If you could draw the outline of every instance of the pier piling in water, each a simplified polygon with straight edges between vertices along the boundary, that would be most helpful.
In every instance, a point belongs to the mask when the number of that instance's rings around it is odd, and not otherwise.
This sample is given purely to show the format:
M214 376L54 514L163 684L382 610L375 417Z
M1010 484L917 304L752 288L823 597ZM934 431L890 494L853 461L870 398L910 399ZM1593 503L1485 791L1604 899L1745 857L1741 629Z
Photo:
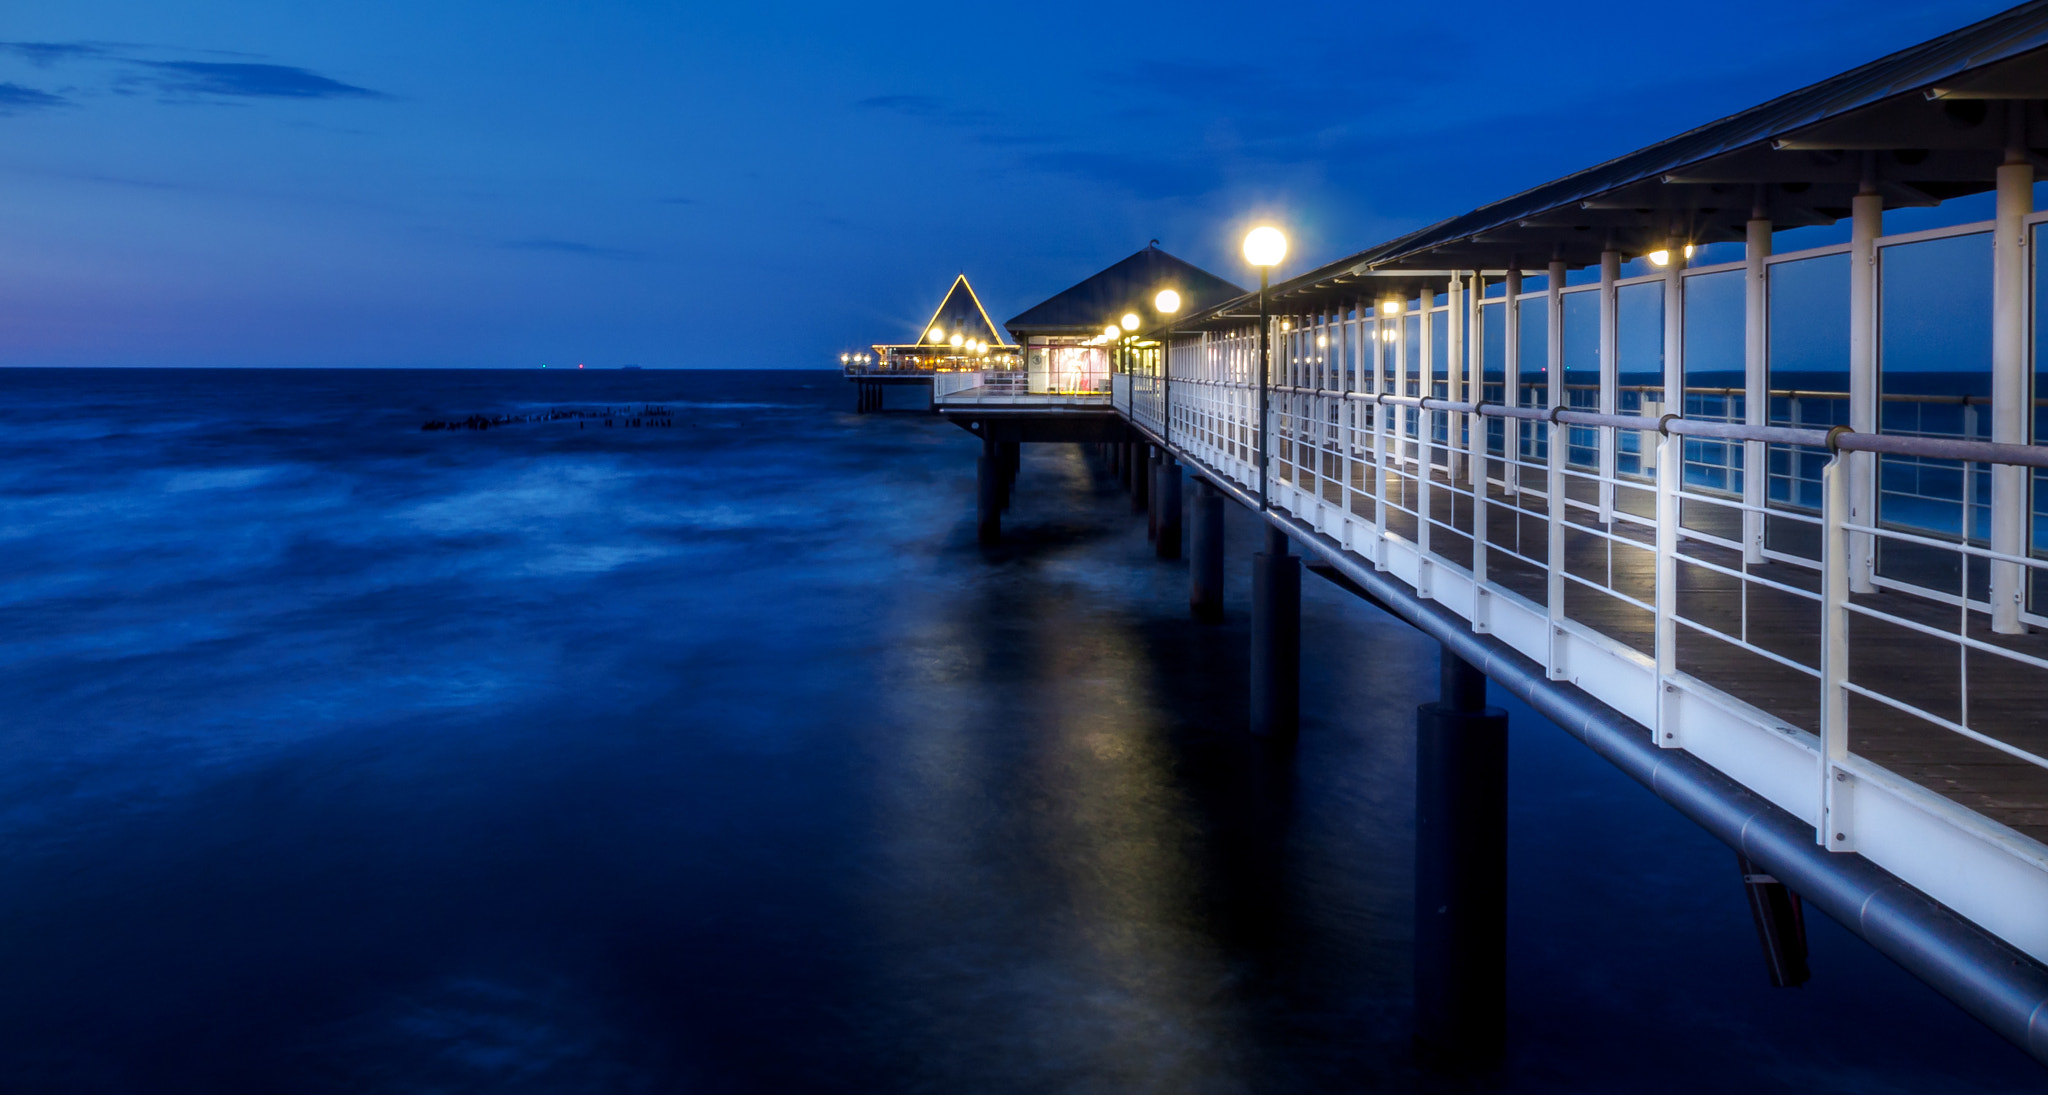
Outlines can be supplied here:
M1157 447L1148 446L1148 458L1145 467L1147 486L1147 534L1148 540L1156 541L1158 535L1161 497L1159 488L1160 470L1165 458L1163 452Z
M1191 562L1190 567L1190 607L1193 618L1202 623L1220 623L1224 614L1224 561L1223 524L1225 497L1208 480L1198 477L1194 481L1190 527Z
M1266 551L1254 554L1250 682L1250 729L1255 735L1290 738L1298 731L1300 703L1300 558L1289 553L1288 534L1269 524L1266 530Z
M1129 452L1130 458L1128 485L1131 491L1131 512L1135 514L1148 512L1150 493L1150 445L1144 442L1131 442Z
M1177 559L1181 556L1182 526L1183 522L1181 468L1170 453L1162 452L1154 485L1155 553L1159 559Z
M1505 1031L1507 720L1505 710L1485 705L1486 677L1447 648L1441 652L1440 699L1418 709L1416 836L1415 1020L1418 1055L1426 1065L1457 1070L1484 1070L1500 1061Z
M998 445L992 438L984 436L983 452L977 462L977 539L984 545L999 543L1001 535L1001 515L1003 504L1002 476Z

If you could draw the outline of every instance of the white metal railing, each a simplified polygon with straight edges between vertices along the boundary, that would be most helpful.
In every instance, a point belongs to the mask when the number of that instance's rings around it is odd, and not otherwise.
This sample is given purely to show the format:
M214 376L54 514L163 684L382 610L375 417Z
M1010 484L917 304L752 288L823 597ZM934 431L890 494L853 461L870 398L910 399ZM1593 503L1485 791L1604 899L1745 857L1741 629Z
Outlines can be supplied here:
M1911 435L1746 424L1725 390L1687 392L1695 417L1662 414L1661 391L1638 391L1640 415L1590 411L1563 386L1503 404L1497 384L1482 401L1421 397L1398 345L1417 332L1353 315L1275 320L1266 437L1268 502L1543 665L1551 679L1576 685L1641 723L1660 746L1686 749L1815 827L1827 848L1862 853L2038 958L2048 959L2048 848L1981 812L1967 790L1943 784L1943 767L1993 758L2022 772L2048 770L2048 722L2036 714L2048 691L2048 638L1992 632L1988 589L2028 589L2048 561L1992 548L1969 531L1975 497L1923 488L1917 497L1963 506L1957 525L1852 517L1851 471L1860 464L1942 469L1958 484L2003 467L2048 467L2048 447L1985 444L1970 419ZM1177 339L1169 351L1169 381L1118 375L1115 408L1208 470L1255 494L1259 489L1255 329ZM1746 494L1724 476L1758 445L1806 458L1819 478L1811 507ZM1767 519L1776 541L1808 550L1747 551L1751 528ZM1855 582L1857 553L1873 560L1874 585ZM1636 469L1589 457L1626 451L1641 456ZM1835 399L1839 393L1769 392L1772 400Z

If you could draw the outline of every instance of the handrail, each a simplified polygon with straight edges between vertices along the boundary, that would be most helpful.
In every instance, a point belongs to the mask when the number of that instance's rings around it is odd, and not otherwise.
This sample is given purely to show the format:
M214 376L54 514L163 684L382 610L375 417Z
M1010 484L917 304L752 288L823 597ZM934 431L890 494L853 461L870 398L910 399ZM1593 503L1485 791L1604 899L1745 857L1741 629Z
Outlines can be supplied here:
M1515 407L1491 402L1459 402L1434 398L1277 386L1270 389L1276 394L1336 397L1357 402L1513 419L1549 421L1557 424L1637 430L1738 441L1749 441L1985 463L2048 468L2048 445L2018 444L1881 433L1860 433L1842 425L1827 429L1769 426L1687 419L1674 413L1659 417L1616 415L1562 408ZM1182 383L1204 383L1184 378Z

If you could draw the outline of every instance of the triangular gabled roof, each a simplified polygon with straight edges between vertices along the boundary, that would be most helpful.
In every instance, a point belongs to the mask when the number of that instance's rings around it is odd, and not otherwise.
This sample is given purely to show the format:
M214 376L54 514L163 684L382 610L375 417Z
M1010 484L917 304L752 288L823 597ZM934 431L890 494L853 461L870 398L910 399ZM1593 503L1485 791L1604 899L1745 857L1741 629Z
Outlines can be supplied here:
M1009 344L1002 331L992 322L963 272L956 279L938 308L910 341L914 343L927 341L928 332L939 326L949 335L959 333L967 338L985 341L997 346Z
M1009 320L1006 325L1020 343L1031 334L1071 335L1098 332L1127 312L1138 312L1148 329L1156 319L1150 304L1160 289L1174 288L1182 298L1180 314L1191 314L1244 294L1243 289L1158 248L1155 243Z

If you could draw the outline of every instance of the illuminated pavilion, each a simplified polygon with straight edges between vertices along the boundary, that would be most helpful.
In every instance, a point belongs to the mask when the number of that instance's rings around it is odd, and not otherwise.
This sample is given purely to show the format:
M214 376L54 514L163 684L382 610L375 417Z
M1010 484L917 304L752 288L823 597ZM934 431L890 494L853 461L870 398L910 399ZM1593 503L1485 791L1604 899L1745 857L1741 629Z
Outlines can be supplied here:
M964 274L958 275L943 300L919 330L919 337L910 343L873 345L869 361L843 360L849 375L926 375L943 372L1019 369L1022 364L1019 348L1009 343L1001 329L993 323Z

